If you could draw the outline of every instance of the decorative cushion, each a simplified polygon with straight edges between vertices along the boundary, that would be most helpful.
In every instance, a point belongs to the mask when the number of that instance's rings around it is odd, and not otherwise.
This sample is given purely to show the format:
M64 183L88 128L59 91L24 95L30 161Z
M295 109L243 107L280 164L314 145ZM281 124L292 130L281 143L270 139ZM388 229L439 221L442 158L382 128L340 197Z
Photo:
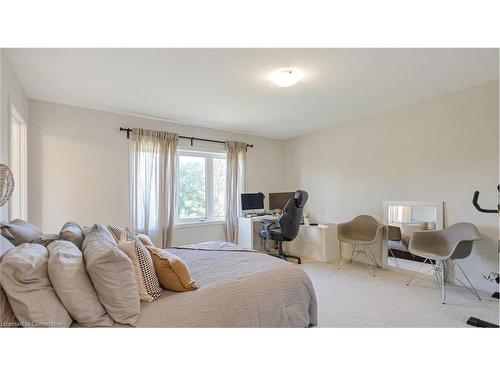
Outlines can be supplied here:
M5 254L2 260L0 272L0 281L7 295L13 311L22 326L63 327L71 327L72 319L58 298L50 282L47 269L48 259L48 250L40 244L23 244Z
M84 236L83 235L83 231L79 224L75 222L69 221L64 224L59 233L59 239L62 240L69 241L76 245L77 248L81 249L83 241Z
M42 232L35 226L23 220L19 219L14 219L8 223L4 222L0 222L0 233L4 236L16 246L18 246L24 243L29 243L42 235Z
M57 235L59 234L44 234L39 237L31 241L31 243L39 244L45 247L46 247L51 243L57 240L59 236Z
M48 269L49 278L57 295L66 309L74 320L81 325L87 327L108 326L112 326L113 322L99 300L86 270L82 253L73 242L57 240L51 243L48 247L49 254Z
M154 245L152 241L148 235L140 233L136 234L137 238L146 246L149 246L154 247Z
M114 239L116 242L117 243L119 242L121 235L124 229L124 228L119 227L114 225L108 225L107 227L109 231L112 235Z
M118 248L112 235L104 225L96 224L88 230L83 242L82 249L87 271L96 291L98 297L112 319L121 324L127 324L134 325L140 317L140 303L138 287L132 263L126 254Z
M402 241L408 246L412 235L414 232L427 230L428 226L427 223L422 222L424 223L405 223L401 224L401 233Z
M118 243L120 239L122 233L124 229L117 226L112 225L108 225L108 229L112 234L116 242ZM154 246L153 242L152 241L148 235L140 233L134 233L141 242L146 246Z
M0 283L0 328L5 327L15 327L19 324L17 320L11 307L7 297ZM4 237L0 235L0 263L5 253L6 254L9 250L16 248L13 244Z
M12 249L15 248L15 245L2 235L0 235L0 262L5 254Z
M0 328L18 327L19 323L16 318L6 295L2 287L0 285Z
M162 292L159 281L157 277L152 259L150 253L140 240L131 231L126 228L122 233L117 246L129 257L133 264L139 289L139 296L142 301L151 302L158 298Z
M154 247L148 247L151 254L156 272L161 285L165 289L177 292L180 292L196 290L198 287L195 282L191 277L188 267L183 260L165 250Z

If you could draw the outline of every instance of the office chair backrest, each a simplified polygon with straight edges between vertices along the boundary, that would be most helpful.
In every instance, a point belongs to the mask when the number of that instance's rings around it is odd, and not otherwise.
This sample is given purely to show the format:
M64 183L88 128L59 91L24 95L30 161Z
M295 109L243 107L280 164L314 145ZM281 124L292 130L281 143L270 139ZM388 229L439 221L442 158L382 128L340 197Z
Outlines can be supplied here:
M301 190L295 191L294 198L289 199L284 208L284 212L280 218L279 223L283 237L286 241L291 241L297 236L302 218L303 209L308 199L308 192Z

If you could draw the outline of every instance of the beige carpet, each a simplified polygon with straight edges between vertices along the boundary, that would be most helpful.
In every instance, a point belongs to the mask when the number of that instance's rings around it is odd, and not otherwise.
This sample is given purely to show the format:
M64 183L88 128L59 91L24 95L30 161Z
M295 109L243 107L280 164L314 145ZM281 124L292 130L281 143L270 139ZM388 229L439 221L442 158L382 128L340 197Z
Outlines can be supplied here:
M404 270L376 270L377 277L371 276L365 265L359 263L345 264L339 271L334 264L315 262L306 260L302 266L313 282L318 300L318 327L471 327L466 324L467 319L471 316L499 324L499 301L484 293L479 292L484 300L480 301L463 287L449 285L447 295L447 304L443 305L433 276L422 278L410 286L405 286L411 272Z

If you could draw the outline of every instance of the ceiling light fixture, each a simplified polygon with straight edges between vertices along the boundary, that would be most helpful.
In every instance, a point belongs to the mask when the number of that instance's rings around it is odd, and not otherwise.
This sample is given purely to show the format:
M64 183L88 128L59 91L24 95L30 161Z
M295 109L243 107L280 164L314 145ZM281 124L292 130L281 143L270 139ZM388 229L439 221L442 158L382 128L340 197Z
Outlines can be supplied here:
M268 77L270 81L277 85L281 87L290 87L298 83L302 79L304 75L303 71L297 68L283 68L271 72Z

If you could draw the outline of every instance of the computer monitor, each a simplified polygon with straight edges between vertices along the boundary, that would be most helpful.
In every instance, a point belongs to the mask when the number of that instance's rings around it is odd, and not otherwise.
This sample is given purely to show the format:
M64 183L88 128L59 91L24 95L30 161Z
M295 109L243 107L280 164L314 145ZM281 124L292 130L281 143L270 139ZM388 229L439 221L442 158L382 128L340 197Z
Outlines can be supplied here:
M283 210L285 206L289 199L293 198L295 193L293 192L279 192L277 193L269 193L269 210L273 210L278 209Z
M241 196L241 205L243 214L255 214L264 212L264 193L242 193Z

